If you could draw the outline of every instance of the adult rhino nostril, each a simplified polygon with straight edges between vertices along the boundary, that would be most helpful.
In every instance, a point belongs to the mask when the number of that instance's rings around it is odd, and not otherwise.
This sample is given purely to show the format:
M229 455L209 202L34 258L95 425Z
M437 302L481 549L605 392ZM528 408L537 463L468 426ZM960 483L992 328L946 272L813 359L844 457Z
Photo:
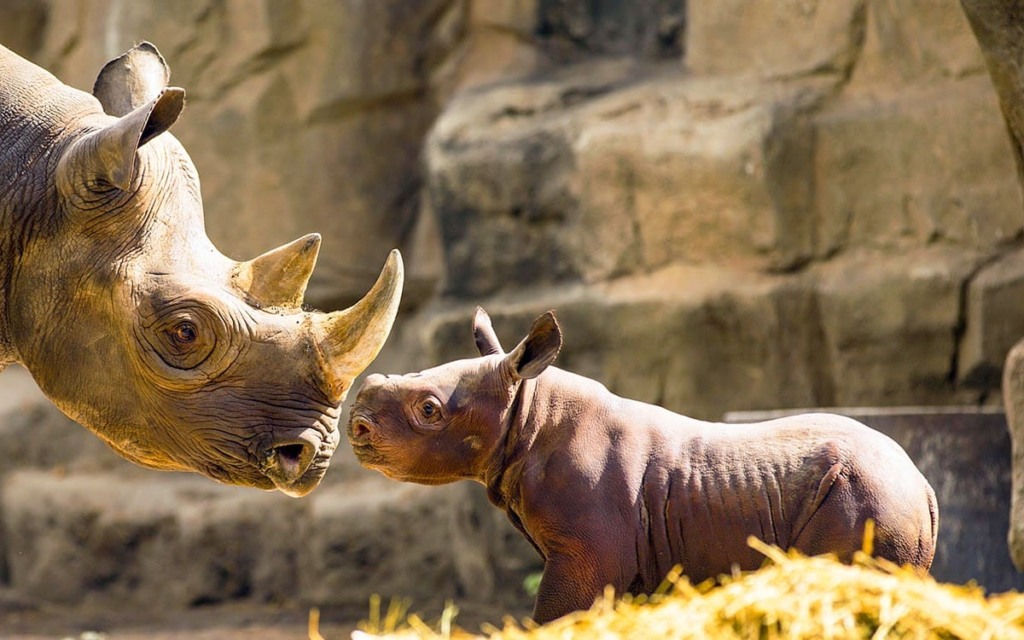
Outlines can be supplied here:
M306 495L318 485L326 468L326 462L334 448L335 442L322 439L318 432L311 429L307 429L290 437L281 437L264 449L261 467L263 474L272 481L275 487L283 493L295 497ZM314 462L321 459L322 455L324 464L314 467Z
M281 476L287 480L295 480L301 477L309 467L314 458L315 451L313 445L301 443L293 443L272 448L274 461Z
M276 451L281 460L289 462L289 463L298 464L302 457L303 450L305 449L305 446L300 444L293 444L291 445L285 445L277 448Z

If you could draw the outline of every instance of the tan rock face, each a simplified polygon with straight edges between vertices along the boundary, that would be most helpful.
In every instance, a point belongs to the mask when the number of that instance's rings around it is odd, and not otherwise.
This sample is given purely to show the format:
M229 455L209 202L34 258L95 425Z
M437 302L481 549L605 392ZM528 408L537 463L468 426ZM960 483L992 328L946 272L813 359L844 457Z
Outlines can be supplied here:
M1020 313L1021 302L1024 298L1024 254L1017 250L1009 252L999 259L983 267L971 281L966 294L964 326L958 361L958 376L963 380L983 388L993 388L999 385L999 373L1003 360L1013 347L1024 335L1024 317Z
M636 283L644 274L683 265L728 269L736 282L754 281L767 273L787 274L802 284L814 272L809 313L798 323L828 347L805 353L817 380L810 397L818 403L942 403L974 393L964 377L979 367L998 372L1006 345L978 351L971 335L1006 323L1013 312L1000 304L963 316L963 290L982 261L1005 253L1021 234L1020 191L1013 178L1013 155L980 54L958 6L945 2L895 7L876 2L798 3L689 3L684 72L675 67L622 62L574 64L525 81L513 80L458 95L436 121L425 154L429 199L440 224L446 268L445 295L460 300L544 297L561 287L591 291L608 281ZM647 400L658 385L639 364L620 375L610 368L602 374ZM622 353L622 361L646 362L643 352L595 329L588 348ZM678 372L672 383L678 388L726 366L721 356ZM756 396L780 407L790 401L754 386L720 402L745 402ZM889 364L884 354L897 348L911 355L906 366ZM906 301L913 300L930 320L919 326ZM706 328L696 330L702 350L713 352ZM692 394L698 405L714 394ZM672 331L662 326L651 333L662 336ZM553 294L550 306L565 307Z
M702 74L753 74L765 77L774 77L827 72L846 73L856 60L863 37L866 9L864 0L803 0L780 2L760 2L756 0L690 0L686 63L694 72Z
M68 8L34 3L48 8L39 46L31 57L74 86L90 88L95 68L142 37L155 41L173 65L175 80L189 84L189 127L183 127L179 137L195 154L209 211L208 228L211 239L233 258L249 257L297 236L316 230L325 236L320 267L309 288L309 301L318 306L349 302L374 279L368 264L379 263L391 248L406 246L416 221L420 175L417 163L423 138L437 110L429 96L430 75L453 45L436 21L448 3L395 1L364 3L276 2L268 1L219 3L193 0L160 5L109 0L87 0ZM34 15L26 9L18 20L31 21Z
M1006 243L1020 230L1020 192L1011 177L1014 170L1011 149L987 78L979 75L926 87L909 88L882 98L856 97L823 110L815 120L817 136L815 176L819 222L816 241L820 252L826 254L855 246L886 247L923 246L939 241L986 250Z
M984 68L980 49L969 28L963 11L958 3L945 0L905 0L897 3L884 0L868 0L862 51L851 80L853 87L887 86L927 82L937 78L975 75Z
M820 319L826 350L822 355L830 362L837 406L897 405L907 403L909 399L921 404L952 404L957 392L949 387L957 347L956 332L960 321L961 285L978 265L972 253L937 247L894 255L862 254L831 262L820 269L818 283Z
M616 63L578 69L581 73L541 83L508 86L462 97L437 121L425 156L433 206L440 220L448 261L447 290L458 295L491 293L498 288L515 288L527 282L596 281L682 262L743 264L772 271L808 260L814 249L810 174L813 137L805 116L830 86L826 81L788 85L655 74L638 80L636 67ZM521 251L499 251L501 246L518 246ZM472 251L475 244L491 246L491 250Z
M230 256L242 260L314 230L324 235L318 268L306 295L315 305L334 309L365 291L390 248L401 247L407 263L406 301L376 370L411 371L467 354L467 329L475 304L488 307L500 336L521 336L535 316L554 307L567 335L559 365L602 381L618 393L707 419L731 410L844 404L950 404L998 397L998 375L1023 313L1024 272L1017 263L1023 218L1010 146L980 51L954 0L689 0L510 0L238 1L0 0L0 40L83 89L103 62L142 38L158 44L189 94L187 117L177 131L200 170L210 238ZM404 557L398 547L357 544L378 526L405 531L406 513L439 524L444 519L426 497L402 493L382 502L377 525L349 526L370 508L342 497L359 471L351 458L318 499L304 582L284 581L310 600L355 597L355 583L409 586L408 595L437 595L437 585L498 573L500 549L455 556L437 538ZM196 540L227 540L237 528L258 528L241 506L220 520L214 511L201 512L212 537L175 537L174 557L186 557ZM252 579L252 593L276 595L264 559L224 555ZM204 573L182 598L228 599L238 588ZM40 592L51 575L18 560L14 578ZM396 555L379 566L345 564L354 554ZM295 533L268 522L268 540ZM39 484L44 494L65 491L56 483ZM47 504L76 504L75 493ZM430 580L415 579L426 565Z

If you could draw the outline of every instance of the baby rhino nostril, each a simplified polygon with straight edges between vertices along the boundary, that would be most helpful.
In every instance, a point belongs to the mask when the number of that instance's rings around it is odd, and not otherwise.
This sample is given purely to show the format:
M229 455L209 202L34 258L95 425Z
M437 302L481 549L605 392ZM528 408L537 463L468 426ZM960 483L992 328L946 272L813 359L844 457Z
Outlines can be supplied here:
M349 431L350 437L354 442L360 442L367 439L371 431L370 423L365 420L357 418L351 422Z

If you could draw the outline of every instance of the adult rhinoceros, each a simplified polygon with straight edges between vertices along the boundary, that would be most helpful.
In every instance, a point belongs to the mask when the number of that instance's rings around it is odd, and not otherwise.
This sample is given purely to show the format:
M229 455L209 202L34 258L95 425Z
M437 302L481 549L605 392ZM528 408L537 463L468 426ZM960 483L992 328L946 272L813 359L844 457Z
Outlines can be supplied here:
M149 468L197 471L218 481L303 495L317 486L339 441L339 407L355 377L376 357L392 326L402 289L403 271L398 251L391 254L378 281L364 299L347 310L326 314L301 310L305 289L319 250L320 237L314 233L245 263L222 256L205 235L198 175L186 151L167 131L183 110L184 90L167 87L168 69L156 48L145 42L104 66L90 95L67 86L42 69L0 46L0 369L17 361L28 369L46 395L69 416L89 428L123 456Z

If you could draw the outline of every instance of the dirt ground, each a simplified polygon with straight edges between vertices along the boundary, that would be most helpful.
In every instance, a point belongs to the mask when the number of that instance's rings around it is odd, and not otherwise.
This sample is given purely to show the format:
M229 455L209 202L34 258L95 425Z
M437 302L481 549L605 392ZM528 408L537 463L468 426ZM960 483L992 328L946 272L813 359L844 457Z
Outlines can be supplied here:
M157 613L136 613L129 611L87 611L41 610L0 612L0 639L9 640L307 640L309 612L305 607L281 607L242 605L221 605L181 611ZM346 640L368 612L368 607L325 610L320 611L319 631L326 640ZM463 628L476 631L484 621L498 626L506 615L522 618L528 615L528 611L507 612L488 605L461 604L456 623ZM441 611L430 608L427 612L439 615Z
M219 606L183 611L139 614L126 611L33 611L7 614L0 618L0 638L7 640L46 640L71 638L78 640L174 640L188 638L194 640L282 640L307 639L308 611L297 609L258 608L238 606ZM358 611L324 612L319 628L322 635L329 640L348 638L360 619Z

